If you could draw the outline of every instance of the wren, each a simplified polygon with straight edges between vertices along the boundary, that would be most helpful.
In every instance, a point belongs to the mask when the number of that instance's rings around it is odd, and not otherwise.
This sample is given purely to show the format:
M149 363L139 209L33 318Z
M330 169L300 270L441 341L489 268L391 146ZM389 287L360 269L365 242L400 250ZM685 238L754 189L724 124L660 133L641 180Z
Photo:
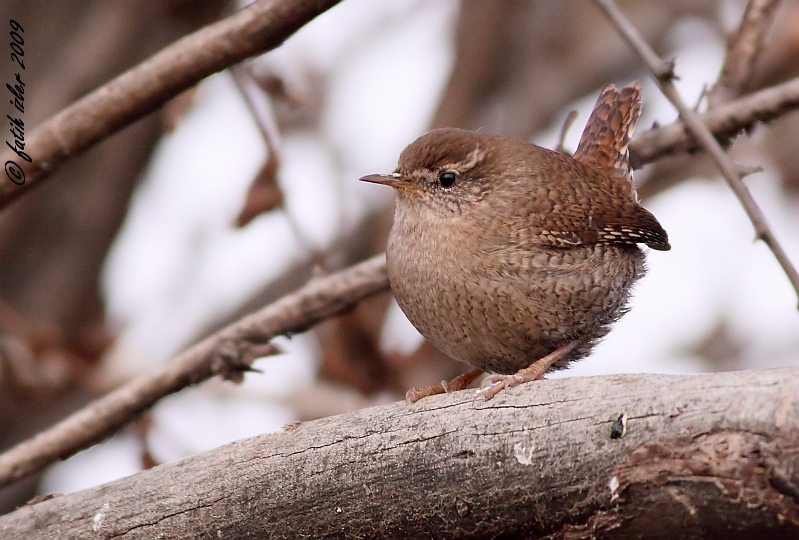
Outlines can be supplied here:
M421 136L402 151L397 168L392 174L364 176L361 180L391 186L397 193L394 219L386 252L389 282L400 308L423 336L444 353L477 368L448 383L407 392L407 401L442 392L465 388L484 371L495 373L485 379L481 393L488 400L504 388L542 378L547 371L561 368L588 355L597 342L607 335L613 323L626 313L632 287L645 273L645 256L638 243L657 250L670 250L667 233L651 213L638 204L629 163L628 145L641 111L640 87L633 82L619 91L611 85L600 94L573 158L521 140L474 131L451 128L435 129Z

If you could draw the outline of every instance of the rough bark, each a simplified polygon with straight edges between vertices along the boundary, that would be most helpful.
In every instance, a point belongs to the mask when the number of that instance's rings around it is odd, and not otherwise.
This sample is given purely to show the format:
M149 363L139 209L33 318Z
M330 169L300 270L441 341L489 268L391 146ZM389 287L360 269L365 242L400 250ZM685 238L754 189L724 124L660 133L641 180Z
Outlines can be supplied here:
M26 506L0 519L3 538L195 538L199 537L496 538L783 538L799 536L799 368L768 371L676 376L636 375L566 379L524 385L485 403L469 391L425 399L414 405L398 403L287 427L284 432L245 440L98 487ZM626 435L611 439L611 428L626 413Z

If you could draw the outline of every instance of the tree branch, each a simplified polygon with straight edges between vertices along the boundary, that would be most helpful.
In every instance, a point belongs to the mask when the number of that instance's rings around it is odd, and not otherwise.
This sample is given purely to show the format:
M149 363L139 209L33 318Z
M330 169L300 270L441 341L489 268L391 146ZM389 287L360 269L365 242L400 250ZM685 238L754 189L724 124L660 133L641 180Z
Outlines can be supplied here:
M0 531L12 538L245 538L431 538L675 538L675 530L684 538L785 538L799 536L799 368L755 372L676 376L630 375L553 380L523 385L486 403L467 391L432 397L410 406L400 402L293 426L280 433L244 440L98 487L26 506L0 518Z
M737 169L713 135L703 122L699 115L684 103L672 82L673 72L665 73L663 62L641 37L619 9L613 0L594 0L627 42L639 55L653 75L662 92L675 107L684 123L716 163L722 174L741 203L755 229L757 238L763 240L771 250L799 297L799 274L768 225L765 217L746 186L742 181Z
M209 76L247 58L274 49L310 20L337 4L341 0L260 0L222 20L183 38L79 100L36 128L26 139L24 151L33 160L29 162L8 149L0 153L0 164L13 160L20 168L24 178L13 181L9 174L0 175L0 207L4 206L47 176L66 159L85 150L114 132L155 110L171 98Z
M724 103L737 96L748 87L753 73L753 68L762 49L765 35L772 22L774 13L781 0L749 0L748 4L739 27L729 38L723 67L716 83L708 93L708 103L711 108Z
M303 332L321 320L341 313L355 305L359 300L388 288L384 255L380 255L335 274L314 279L301 289L232 324L188 349L155 372L138 378L97 400L50 428L0 455L0 487L40 470L58 459L63 459L103 439L169 394L218 375L228 378L240 376L256 358L275 352L269 345L271 339L279 335Z
M702 122L720 141L727 141L744 130L751 129L755 123L769 121L799 107L799 77L792 80L746 96L712 109L699 116ZM695 152L703 148L683 122L678 120L670 125L650 130L635 137L630 145L631 162L634 168L640 168L644 165L666 156L686 152Z

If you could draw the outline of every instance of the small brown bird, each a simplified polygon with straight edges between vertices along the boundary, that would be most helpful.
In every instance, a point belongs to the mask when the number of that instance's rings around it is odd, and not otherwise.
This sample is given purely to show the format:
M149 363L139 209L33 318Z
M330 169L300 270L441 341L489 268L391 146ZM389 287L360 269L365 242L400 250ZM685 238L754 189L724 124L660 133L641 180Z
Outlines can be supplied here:
M628 144L641 112L640 87L633 82L620 91L611 85L602 92L587 124L574 158L516 139L453 128L436 129L421 136L402 152L397 169L392 174L364 176L361 180L392 186L397 194L394 221L387 245L388 278L399 306L421 334L442 352L479 368L429 389L411 389L405 397L411 402L428 395L467 387L482 371L493 371L481 393L488 400L503 388L542 378L547 370L561 368L585 356L625 312L632 286L645 272L644 254L637 244L643 243L656 250L670 250L667 234L654 216L638 204L629 165Z

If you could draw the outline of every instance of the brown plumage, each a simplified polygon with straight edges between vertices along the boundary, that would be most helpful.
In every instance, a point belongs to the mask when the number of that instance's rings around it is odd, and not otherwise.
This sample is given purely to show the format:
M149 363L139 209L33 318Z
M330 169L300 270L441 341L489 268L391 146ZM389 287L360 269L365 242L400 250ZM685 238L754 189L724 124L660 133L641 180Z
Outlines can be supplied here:
M629 169L627 147L640 112L640 89L634 83L619 91L610 86L601 94L574 159L517 139L451 128L433 130L417 139L402 152L396 171L390 175L370 175L363 180L391 185L398 195L387 251L388 276L398 304L420 333L443 352L483 370L516 376L495 376L489 380L502 384L482 391L488 399L500 389L542 376L547 369L560 368L586 355L625 311L633 284L645 273L644 256L637 243L661 250L670 249L667 235L654 216L638 204ZM410 400L436 392L424 391L409 395Z

